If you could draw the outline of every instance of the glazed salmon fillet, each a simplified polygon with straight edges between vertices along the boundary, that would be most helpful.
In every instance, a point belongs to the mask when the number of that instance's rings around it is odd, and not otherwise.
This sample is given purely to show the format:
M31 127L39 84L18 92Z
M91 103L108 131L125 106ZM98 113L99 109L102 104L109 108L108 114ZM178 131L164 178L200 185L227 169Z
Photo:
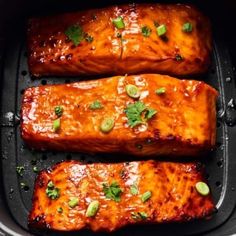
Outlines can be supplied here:
M31 74L35 76L53 75L62 76L91 75L101 74L118 75L127 73L131 74L144 73L157 73L175 75L201 74L207 70L210 60L210 54L212 47L211 29L209 20L198 11L195 7L181 4L131 4L129 5L113 6L102 9L95 9L72 13L38 18L33 18L29 20L28 29L28 63Z
M91 164L83 164L77 161L68 161L57 164L50 169L41 171L36 179L35 183L32 208L28 220L30 228L36 228L66 231L77 230L88 228L94 231L113 231L121 227L131 224L160 223L169 222L183 222L203 218L208 218L215 210L211 195L201 195L197 190L196 183L204 181L202 166L198 163L180 163L158 162L151 160L147 161L112 164L101 163ZM95 206L95 210L90 215L88 209L90 205Z
M98 153L120 152L139 156L164 155L174 156L179 155L185 156L190 155L198 155L213 148L215 144L216 128L216 109L215 104L217 96L217 91L203 82L191 80L179 80L168 76L151 74L146 75L120 76L97 80L58 85L50 85L28 88L23 95L21 110L21 135L27 145L38 150L51 150L81 152Z

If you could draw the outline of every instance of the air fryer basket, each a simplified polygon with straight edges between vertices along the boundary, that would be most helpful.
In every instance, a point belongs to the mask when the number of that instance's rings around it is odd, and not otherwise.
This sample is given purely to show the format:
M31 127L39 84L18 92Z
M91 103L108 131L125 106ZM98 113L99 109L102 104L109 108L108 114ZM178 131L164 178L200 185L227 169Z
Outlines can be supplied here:
M20 123L19 117L21 98L23 91L28 87L48 84L67 83L80 80L82 78L59 78L55 77L36 79L31 77L28 72L25 31L26 33L26 21L23 19L13 33L18 37L8 37L8 41L4 59L4 71L1 82L1 101L0 132L2 164L2 177L5 199L11 214L14 219L24 230L28 231L27 224L27 217L30 207L34 181L36 175L33 171L33 167L36 166L40 169L46 168L62 160L74 159L89 163L101 161L112 162L117 161L132 160L132 158L122 158L118 156L108 155L88 155L76 153L42 152L38 152L28 149L24 144L20 137L19 123ZM236 111L235 102L236 94L233 70L227 49L223 41L214 30L214 48L212 58L212 65L208 73L195 79L203 80L217 89L220 95L217 104L217 148L201 159L200 160L206 165L206 176L209 182L211 189L218 211L211 220L203 220L180 224L173 223L171 224L140 226L131 226L122 229L111 235L144 235L147 231L149 235L181 235L202 234L210 231L218 227L230 218L236 204L236 176L235 172L236 160L236 145L234 145L236 134ZM16 172L16 166L25 166L25 172L22 178ZM56 235L67 235L67 233L44 232L43 234ZM82 231L79 235L92 235L91 231ZM21 183L28 184L25 187L21 188ZM76 235L79 233L68 233L68 235Z

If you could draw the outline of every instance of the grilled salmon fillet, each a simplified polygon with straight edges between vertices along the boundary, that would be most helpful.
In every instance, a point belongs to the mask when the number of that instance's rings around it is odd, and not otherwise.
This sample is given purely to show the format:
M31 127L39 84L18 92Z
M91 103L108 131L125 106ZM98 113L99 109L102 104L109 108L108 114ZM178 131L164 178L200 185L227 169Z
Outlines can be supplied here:
M132 74L148 72L149 73L156 73L178 75L200 74L206 71L210 62L209 57L212 46L211 30L209 20L198 11L195 7L181 4L129 4L131 5L113 6L102 9L96 9L45 17L35 18L29 20L28 29L28 61L30 72L35 76L51 75L66 76L105 74L109 74L118 75L127 73Z
M203 82L191 80L179 80L168 76L151 74L131 76L120 76L104 79L58 85L50 85L28 88L23 95L21 114L21 132L23 140L31 147L40 150L46 150L75 151L95 153L121 152L140 156L155 155L197 155L204 151L211 149L215 145L216 125L216 115L215 102L217 95L216 90ZM133 98L128 95L130 86L136 88L139 98ZM61 114L56 114L58 106L61 110ZM108 131L103 129L109 127Z
M201 218L209 217L215 209L212 199L211 194L203 196L197 190L195 186L199 181L204 181L201 164L193 163L178 163L158 162L150 160L147 161L112 164L101 163L91 164L83 164L77 161L69 161L56 164L52 169L41 171L37 177L34 190L32 208L28 218L29 226L33 228L49 229L66 231L77 230L84 228L89 228L94 231L113 231L128 224L136 224L174 222L183 222ZM88 216L88 208L91 203L96 201L97 208L93 215ZM56 196L48 194L51 185L51 191L56 191ZM110 189L108 194L106 189Z

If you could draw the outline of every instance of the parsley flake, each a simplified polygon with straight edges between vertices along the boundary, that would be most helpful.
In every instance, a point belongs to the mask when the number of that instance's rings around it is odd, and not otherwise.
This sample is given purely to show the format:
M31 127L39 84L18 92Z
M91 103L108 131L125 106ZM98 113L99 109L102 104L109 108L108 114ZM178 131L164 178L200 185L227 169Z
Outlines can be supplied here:
M79 25L73 25L69 27L68 27L65 32L66 36L73 42L75 46L78 46L84 39L84 33L82 27Z
M50 180L47 186L46 191L47 196L53 200L54 200L60 197L60 189L54 186L54 183L51 181Z
M97 100L95 101L91 104L90 104L89 108L92 110L94 110L103 108L103 107L100 101Z
M107 184L103 184L103 191L106 197L106 198L111 199L117 202L121 201L120 200L120 197L122 193L122 191L120 187L116 181L113 181L111 185L109 187Z
M150 30L152 29L147 26L143 26L141 29L142 35L145 37L149 37L151 33L152 30Z
M152 118L157 112L156 110L148 107L143 103L141 101L137 101L137 102L130 104L126 107L125 112L128 119L128 123L131 128L141 124L145 124L148 120Z

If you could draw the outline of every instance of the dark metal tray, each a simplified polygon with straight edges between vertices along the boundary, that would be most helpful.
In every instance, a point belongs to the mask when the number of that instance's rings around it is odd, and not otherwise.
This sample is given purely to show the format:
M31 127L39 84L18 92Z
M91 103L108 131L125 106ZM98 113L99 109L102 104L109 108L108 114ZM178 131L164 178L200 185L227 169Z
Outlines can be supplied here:
M88 155L72 153L44 152L36 152L26 148L20 137L19 124L19 114L20 110L21 96L26 87L58 83L67 83L80 80L82 78L42 78L38 80L30 77L28 72L26 48L24 35L17 34L18 37L9 42L10 47L6 50L3 79L1 82L2 87L1 98L0 134L2 157L2 176L5 194L5 198L11 213L16 222L22 227L27 230L27 217L30 207L34 181L36 175L33 171L33 167L36 166L40 169L46 168L62 160L74 159L86 162L114 161L115 157L107 155ZM207 176L218 211L213 218L207 221L197 221L180 224L170 224L127 227L118 231L113 235L143 235L147 233L150 235L162 234L169 235L182 235L201 234L217 227L224 223L230 216L236 204L236 176L235 172L236 160L235 156L236 150L236 145L234 145L236 136L236 111L234 98L236 98L235 82L233 78L233 71L228 52L221 39L220 41L215 34L214 48L212 58L212 67L206 75L196 78L203 80L214 87L219 91L219 97L217 105L218 116L217 123L217 147L207 156L200 160L205 164ZM25 166L25 171L22 178L16 172L16 166ZM68 235L65 233L61 234L52 232L42 234L59 235ZM93 235L88 231L82 231L80 235ZM24 27L23 25L19 31L23 33ZM28 184L23 189L21 183ZM79 233L69 233L69 235L74 235ZM127 159L119 157L121 161Z

